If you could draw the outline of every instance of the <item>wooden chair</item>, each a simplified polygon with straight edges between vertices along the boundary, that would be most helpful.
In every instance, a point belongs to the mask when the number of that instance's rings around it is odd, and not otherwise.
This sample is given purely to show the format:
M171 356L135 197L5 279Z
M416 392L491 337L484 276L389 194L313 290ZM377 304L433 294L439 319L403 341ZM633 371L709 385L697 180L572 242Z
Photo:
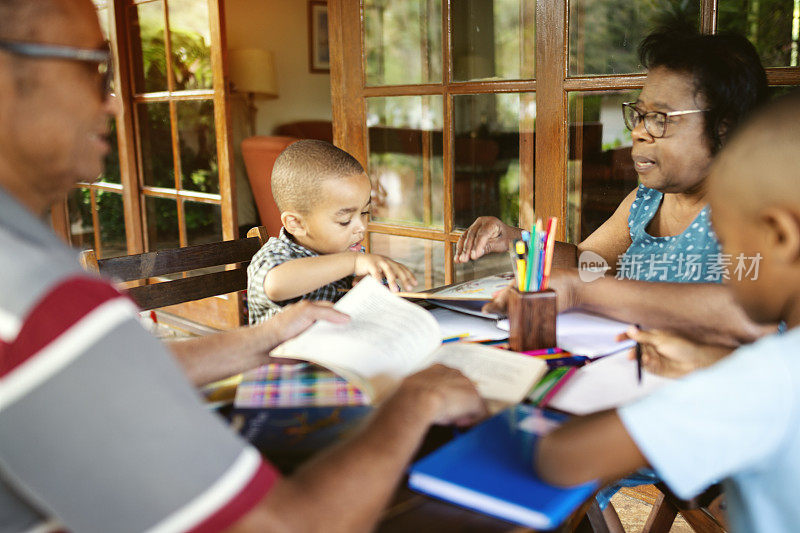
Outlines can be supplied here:
M136 303L143 310L155 309L201 299L245 290L247 286L247 267L253 256L268 239L267 231L262 225L250 230L244 239L225 241L118 257L98 259L93 249L81 253L80 259L84 269L96 272L118 284ZM186 274L196 270L223 266L227 268L208 273ZM181 274L179 278L163 280L166 275L174 278L175 274Z
M725 507L724 496L720 485L713 485L701 494L690 500L683 500L674 495L666 485L660 483L653 486L653 491L658 493L653 503L653 507L641 533L668 533L676 517L679 513L696 533L725 533L727 529L727 522L724 511ZM586 518L590 527L586 529L584 521L582 531L590 530L595 533L607 533L611 530L594 498L586 512Z

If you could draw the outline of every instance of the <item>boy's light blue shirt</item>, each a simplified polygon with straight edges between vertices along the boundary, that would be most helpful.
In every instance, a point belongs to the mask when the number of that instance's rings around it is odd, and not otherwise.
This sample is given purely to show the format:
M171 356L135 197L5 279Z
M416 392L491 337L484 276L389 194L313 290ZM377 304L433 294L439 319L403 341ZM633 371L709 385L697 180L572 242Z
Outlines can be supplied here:
M690 498L717 480L723 479L728 503L728 515L732 531L746 532L795 532L800 526L800 505L797 498L800 485L800 327L781 335L773 335L738 350L720 363L663 388L642 400L619 409L619 416L637 446L664 481L679 497Z

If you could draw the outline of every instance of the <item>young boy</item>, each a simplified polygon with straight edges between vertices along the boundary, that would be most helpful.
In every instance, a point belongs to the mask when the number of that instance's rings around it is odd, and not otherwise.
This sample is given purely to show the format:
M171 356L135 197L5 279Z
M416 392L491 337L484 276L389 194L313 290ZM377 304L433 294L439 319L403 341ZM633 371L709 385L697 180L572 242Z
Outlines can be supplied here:
M797 491L800 487L800 217L800 215L800 93L774 102L751 120L723 150L711 173L709 192L713 223L727 255L760 258L758 270L747 277L730 276L735 298L754 321L767 324L784 320L790 331L773 335L741 348L709 368L699 370L637 402L615 410L573 420L542 439L536 453L536 467L542 477L556 484L572 484L594 479L611 481L649 464L679 497L689 498L716 481L723 480L727 497L728 517L732 531L763 532L797 531L800 526L800 506L797 502ZM662 350L655 356L678 360L682 355L666 349L675 343L654 342L646 347ZM643 342L654 338L633 334Z
M281 214L282 229L278 238L271 238L254 256L248 268L248 299L250 324L260 323L279 311L284 306L302 299L336 301L342 296L342 290L351 288L354 276L371 275L379 279L386 278L391 289L397 291L398 284L411 291L417 280L405 266L380 255L360 253L368 221L371 191L370 181L359 162L344 151L326 142L315 140L302 140L292 144L281 153L274 164L271 181L273 195Z

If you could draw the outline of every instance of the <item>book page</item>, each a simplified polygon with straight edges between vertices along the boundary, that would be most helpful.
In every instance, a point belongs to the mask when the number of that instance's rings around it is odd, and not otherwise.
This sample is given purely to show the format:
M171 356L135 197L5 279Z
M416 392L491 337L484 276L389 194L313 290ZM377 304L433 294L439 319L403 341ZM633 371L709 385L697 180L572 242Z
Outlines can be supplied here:
M510 272L502 274L489 276L456 284L439 290L435 290L430 291L429 299L456 299L491 300L494 293L507 287L514 281L514 276L513 272Z
M461 343L441 345L434 353L432 363L439 363L459 370L476 385L477 390L483 398L508 404L519 403L546 371L547 365L543 360L509 351L497 349L477 344Z
M440 327L442 338L462 335L467 332L468 337L461 339L470 341L481 340L491 340L504 339L508 338L508 333L496 327L496 322L490 319L478 317L442 308L438 308L430 310Z
M641 385L637 379L637 365L635 359L630 359L627 351L614 354L581 367L569 381L557 392L547 406L574 414L583 415L617 407L642 397L672 380L643 370Z
M373 401L381 399L393 389L401 379L417 368L440 343L441 337L437 322L428 311L393 294L373 278L367 276L334 305L336 309L351 316L348 324L334 324L327 322L317 322L299 336L284 343L274 350L271 355L308 360L331 369L355 384Z

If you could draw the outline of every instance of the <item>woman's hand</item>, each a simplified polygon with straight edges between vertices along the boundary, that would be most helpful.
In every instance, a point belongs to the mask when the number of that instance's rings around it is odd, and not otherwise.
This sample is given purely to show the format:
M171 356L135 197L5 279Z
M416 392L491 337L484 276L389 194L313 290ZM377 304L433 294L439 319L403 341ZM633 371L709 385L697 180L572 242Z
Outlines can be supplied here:
M680 377L690 373L695 370L709 366L731 353L732 349L727 347L701 344L695 343L682 337L659 330L642 331L632 326L623 336L632 339L641 345L643 367L652 373L673 378ZM635 357L633 350L630 357Z
M465 263L492 252L506 252L513 241L521 238L521 229L507 225L495 217L485 216L477 218L464 234L462 234L457 244L454 259L456 263Z
M561 312L572 308L578 306L578 289L581 282L576 269L553 269L549 279L548 288L553 289L556 293L556 298L557 312ZM499 291L493 295L493 299L482 308L482 312L487 313L491 313L503 315L507 314L508 303L508 299L514 286L513 283L506 288Z

